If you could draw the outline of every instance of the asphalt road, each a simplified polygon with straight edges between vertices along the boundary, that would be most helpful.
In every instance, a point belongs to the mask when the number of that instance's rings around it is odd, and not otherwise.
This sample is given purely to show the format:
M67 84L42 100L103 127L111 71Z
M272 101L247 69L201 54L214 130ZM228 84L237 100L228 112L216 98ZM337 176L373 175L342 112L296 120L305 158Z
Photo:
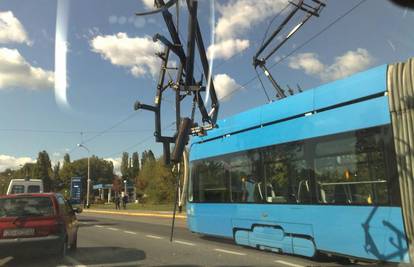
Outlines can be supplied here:
M202 236L189 232L186 228L185 219L179 218L176 223L173 243L169 242L171 219L167 218L101 214L88 213L77 216L81 224L78 235L78 248L76 252L70 252L63 261L59 262L43 257L17 259L7 258L0 260L0 266L37 266L41 267L56 266L76 266L80 267L115 266L276 266L293 267L316 266L338 266L349 265L350 263L341 259L324 257L315 260L287 255L282 255L271 252L267 252L235 245L231 240Z

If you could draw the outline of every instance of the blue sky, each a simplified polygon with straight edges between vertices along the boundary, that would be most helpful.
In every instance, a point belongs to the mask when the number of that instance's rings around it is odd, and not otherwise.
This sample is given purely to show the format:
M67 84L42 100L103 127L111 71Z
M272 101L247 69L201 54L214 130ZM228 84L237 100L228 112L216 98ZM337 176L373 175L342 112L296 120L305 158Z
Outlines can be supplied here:
M84 157L86 152L75 148L76 144L86 140L85 145L97 156L117 161L122 151L130 152L151 149L159 156L162 147L151 138L153 130L153 114L145 112L133 112L133 103L137 100L150 104L153 100L158 67L158 61L151 55L162 47L149 40L157 31L168 36L160 15L138 18L134 16L135 12L149 9L152 1L69 0L2 0L0 7L0 170L34 160L40 150L47 150L55 162L62 159L64 153L69 151L72 159ZM293 87L297 84L306 89L328 82L377 65L404 60L414 55L414 11L393 6L388 0L367 0L324 33L272 69L273 74L281 85L289 84ZM231 93L231 97L222 99L219 118L225 117L268 102L257 80L240 89L241 85L255 76L251 60L261 41L267 25L274 15L286 5L286 0L266 0L260 1L246 0L232 1L220 0L214 2L215 10L213 18L210 0L201 0L199 6L199 17L207 47L211 45L211 19L214 18L215 46L210 49L215 55L213 71L220 96ZM58 3L68 3L67 56L67 97L70 109L61 108L55 100L54 84L55 58L55 35ZM313 18L268 62L268 66L287 54L342 14L360 2L356 0L341 1L330 0L319 18ZM166 126L172 122L174 111L171 102L165 102L164 121ZM185 41L187 24L185 13L180 13L180 32ZM275 95L269 83L265 81L267 91L271 97ZM196 78L200 75L200 63L196 63ZM109 130L101 133L126 118L130 118ZM165 98L172 101L172 95L167 93Z

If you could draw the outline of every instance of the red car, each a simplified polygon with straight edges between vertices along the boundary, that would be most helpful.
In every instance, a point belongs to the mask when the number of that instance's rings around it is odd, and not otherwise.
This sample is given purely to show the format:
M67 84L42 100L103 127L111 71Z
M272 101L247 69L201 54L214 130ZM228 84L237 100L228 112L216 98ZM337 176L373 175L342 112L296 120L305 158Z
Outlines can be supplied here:
M79 208L74 210L61 194L51 193L39 193L35 194L20 194L0 196L0 256L37 255L41 253L53 254L59 257L64 257L68 248L75 250L77 246L77 232L79 226L75 214L81 212Z

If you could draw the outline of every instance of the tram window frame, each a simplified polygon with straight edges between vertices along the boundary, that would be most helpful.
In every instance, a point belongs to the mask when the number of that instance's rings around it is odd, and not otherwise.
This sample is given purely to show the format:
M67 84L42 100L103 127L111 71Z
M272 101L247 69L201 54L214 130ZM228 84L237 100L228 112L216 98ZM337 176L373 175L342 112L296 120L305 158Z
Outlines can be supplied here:
M314 139L311 140L315 149L313 153L314 163L314 169L318 204L333 205L340 205L387 206L391 205L390 198L390 184L393 179L386 160L387 149L386 142L389 137L383 134L384 132L383 128L388 126L373 127ZM339 165L342 158L349 161L356 160L350 163L356 165L353 167L359 167L358 171L361 171L361 167L366 164L369 175L368 179L357 181L357 169L351 170L345 168L342 179L338 179L338 181L325 182L325 185L329 185L334 186L334 196L329 202L323 195L322 190L318 185L323 184L324 180L319 176L317 166L317 161L324 158L328 160L335 158ZM331 145L338 149L338 144L335 145L335 142L344 140L345 138L352 139L355 141L353 154L346 151L322 155L316 152L318 144L333 142ZM380 153L381 157L381 161L383 168L383 179L375 179L372 175L372 170L377 162L369 159L375 153ZM363 138L378 138L377 144L370 144L371 146L366 149L359 143L363 141ZM364 188L370 187L372 195L363 196L357 193L364 192ZM378 194L381 190L386 191L380 199ZM358 157L365 157L365 159L359 161ZM336 173L340 168L335 169ZM354 178L350 177L355 174Z
M224 203L269 204L326 205L389 206L400 206L399 193L398 176L396 171L395 154L393 147L392 133L389 125L379 126L314 138L306 139L298 141L280 144L249 150L208 158L192 162L191 180L189 184L191 185L192 199L188 202L201 203ZM382 146L381 150L383 154L382 160L384 165L385 187L387 200L380 203L325 203L320 201L320 191L317 185L318 179L315 173L315 164L317 157L315 148L317 144L329 140L337 140L344 137L364 134L364 132L378 132ZM197 179L197 165L205 161L225 161L230 165L231 160L238 157L242 157L248 154L257 154L257 159L258 167L252 172L254 176L258 177L257 181L264 183L264 187L262 191L265 191L265 196L261 199L256 197L254 201L243 201L233 197L233 180L231 167L225 171L228 197L226 201L200 201L200 192L196 190L195 186L200 182ZM284 201L278 201L277 199L270 201L269 196L269 190L271 195L271 189L267 189L268 177L268 171L265 166L269 161L266 154L273 150L282 150L287 147L301 145L303 154L295 160L302 160L304 164L303 172L307 177L308 182L307 185L309 191L309 195L306 201L298 201L298 198ZM292 184L292 179L287 179L288 184ZM255 165L250 162L249 165ZM391 196L397 194L399 196Z
M261 152L263 159L263 168L265 175L265 179L266 189L270 186L271 190L270 193L266 190L266 199L267 203L293 204L310 203L314 192L310 186L312 177L310 177L307 167L307 162L304 142L291 142L288 143L271 146L261 150ZM276 175L280 175L273 169L282 167L285 168L285 172L284 177L278 176L279 179L274 179ZM295 178L297 179L292 179L292 173L296 171ZM283 185L277 185L277 180ZM301 168L299 172L297 167ZM279 192L284 192L281 194L277 193Z

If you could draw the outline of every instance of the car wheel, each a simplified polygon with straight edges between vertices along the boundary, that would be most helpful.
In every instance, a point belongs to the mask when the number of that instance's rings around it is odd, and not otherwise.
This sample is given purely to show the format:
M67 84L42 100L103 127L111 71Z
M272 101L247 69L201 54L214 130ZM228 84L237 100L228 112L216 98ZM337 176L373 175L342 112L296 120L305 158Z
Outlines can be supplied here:
M70 246L70 250L72 251L75 251L77 248L77 236L76 236Z
M60 247L58 252L57 254L57 258L59 259L63 259L66 255L68 244L68 240L66 237L63 243L62 241L61 247Z

